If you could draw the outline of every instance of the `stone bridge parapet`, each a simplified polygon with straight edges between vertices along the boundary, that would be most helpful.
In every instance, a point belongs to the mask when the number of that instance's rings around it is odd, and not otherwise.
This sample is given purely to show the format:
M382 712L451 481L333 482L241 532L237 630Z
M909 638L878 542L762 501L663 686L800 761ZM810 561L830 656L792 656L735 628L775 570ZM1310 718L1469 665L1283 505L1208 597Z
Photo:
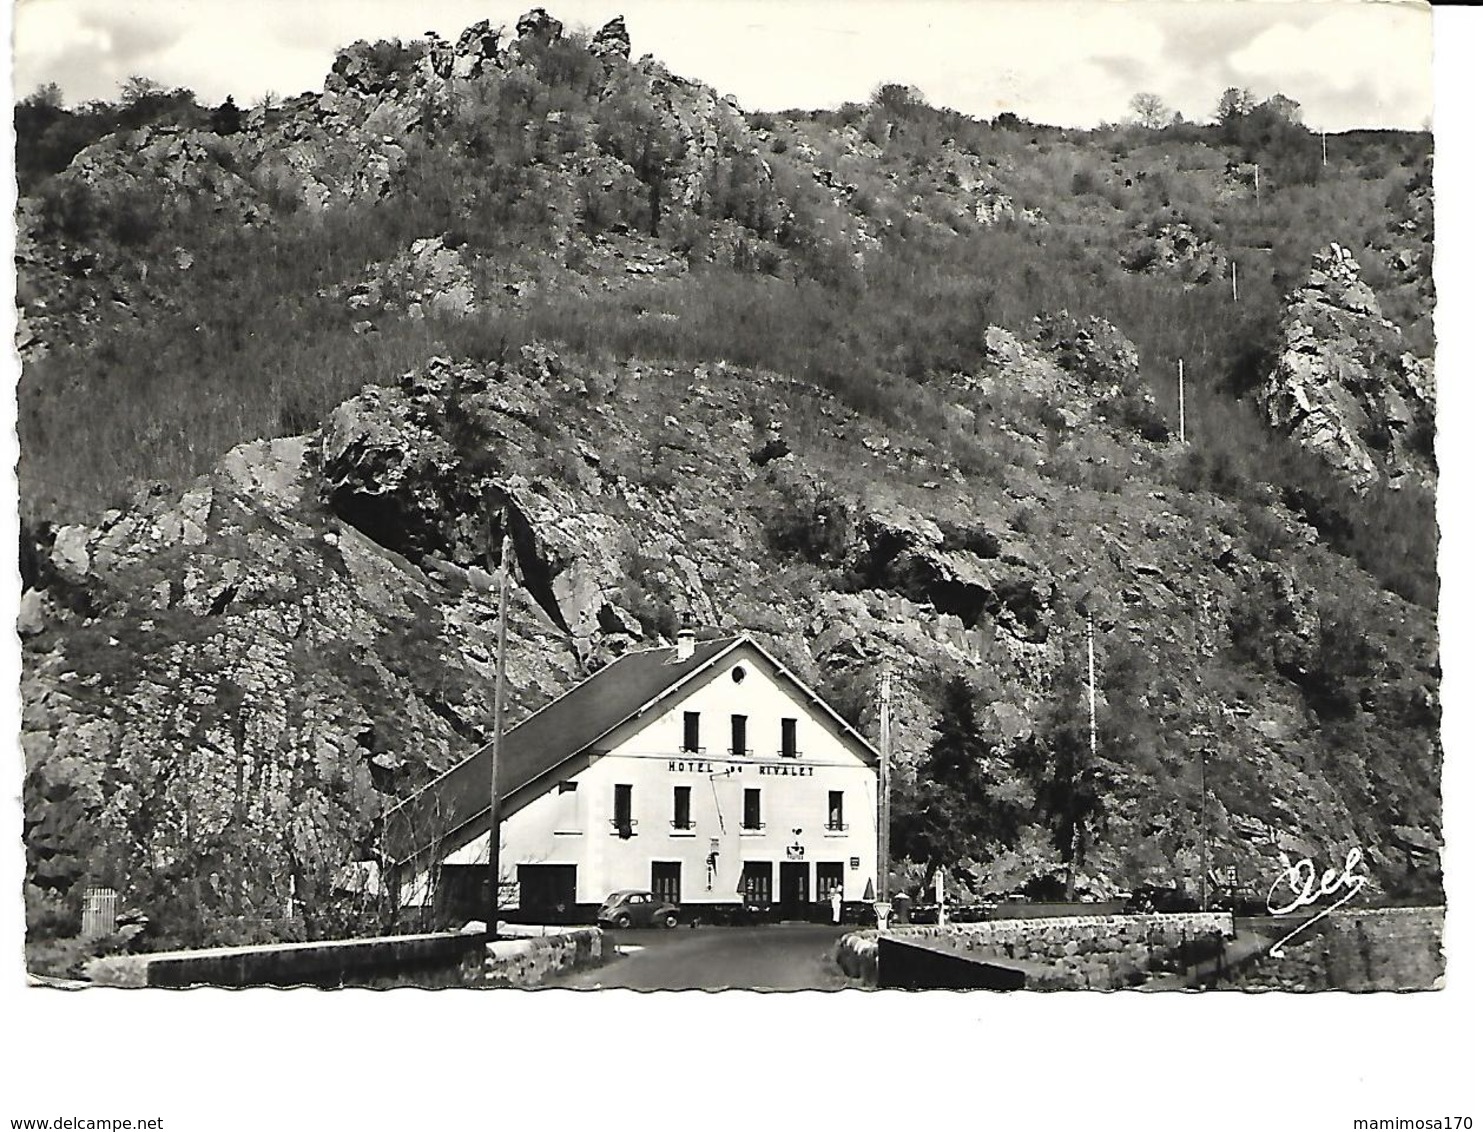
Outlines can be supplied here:
M1212 912L1053 917L932 926L905 925L888 929L887 937L905 942L917 940L972 956L1013 960L1028 971L1027 989L1113 989L1141 984L1153 970L1171 963L1182 965L1215 955L1235 931L1231 914ZM890 985L879 970L879 932L869 931L849 934L839 941L835 957L844 973L869 984Z

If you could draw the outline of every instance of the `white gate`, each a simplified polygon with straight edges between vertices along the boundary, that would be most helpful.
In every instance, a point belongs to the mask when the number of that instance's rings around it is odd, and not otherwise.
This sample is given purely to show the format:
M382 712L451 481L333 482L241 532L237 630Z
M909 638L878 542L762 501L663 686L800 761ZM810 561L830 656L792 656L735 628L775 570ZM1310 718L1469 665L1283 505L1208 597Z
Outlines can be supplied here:
M90 887L85 890L83 908L81 936L85 939L93 939L113 934L116 928L117 902L117 894L114 889L103 887Z

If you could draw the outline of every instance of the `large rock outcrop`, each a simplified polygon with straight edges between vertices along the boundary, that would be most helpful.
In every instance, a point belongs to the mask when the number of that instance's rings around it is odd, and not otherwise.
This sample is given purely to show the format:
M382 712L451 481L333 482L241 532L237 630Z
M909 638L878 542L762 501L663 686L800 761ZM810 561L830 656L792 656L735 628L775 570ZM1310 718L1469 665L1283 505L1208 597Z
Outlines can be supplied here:
M584 513L569 491L549 480L534 484L524 472L525 454L537 446L552 399L580 397L586 391L580 380L563 376L557 357L538 347L525 347L516 366L475 367L436 359L398 388L373 387L337 408L321 432L317 452L326 501L337 514L381 545L416 561L442 561L461 569L494 570L507 524L524 586L555 628L587 644L617 619L603 600L622 574L616 551L620 532L613 520Z
M602 26L593 36L590 47L593 53L600 57L628 60L631 50L631 42L624 18L619 16Z
M450 42L432 33L418 41L357 42L339 51L321 89L244 112L240 130L228 136L177 127L152 127L108 137L82 150L55 180L56 196L71 212L104 218L83 239L20 240L21 350L36 357L58 342L86 344L94 326L151 299L144 275L177 269L144 253L175 210L209 208L232 225L259 226L300 210L319 213L382 201L396 192L419 145L457 120L467 129L482 128L479 87L508 74L518 83L540 81L541 59L563 34L563 24L538 7L519 18L513 38L482 20ZM652 170L632 169L593 122L558 113L541 127L570 129L572 138L543 162L522 168L531 195L544 200L556 247L588 223L586 211L596 197L607 201L613 232L628 232L632 216L647 212L651 224L672 209L720 209L708 196L719 184L756 202L755 232L738 229L716 247L785 238L792 220L738 105L703 84L678 78L650 56L631 64L628 29L620 16L595 33L588 50L602 62L602 89L595 104L621 104L619 129L650 129L649 148L662 154L663 185ZM454 216L459 242L489 220L480 214ZM39 227L35 207L23 210L23 233ZM69 291L68 302L38 303L30 297ZM447 302L454 314L467 310L461 290Z
M239 939L267 932L293 898L310 911L309 930L333 932L334 878L348 860L375 855L376 819L388 803L468 753L488 732L494 671L493 596L425 573L324 510L307 437L241 445L178 499L149 493L95 527L70 526L52 533L22 680L27 846L35 882L64 892L81 877L116 887L175 939ZM570 653L538 645L549 632L543 616L517 591L512 680L529 690L516 695L530 707L574 678ZM193 935L209 921L227 935Z
M1187 288L1202 285L1221 278L1227 273L1226 259L1214 242L1182 219L1164 222L1151 222L1139 232L1133 246L1122 258L1123 268L1133 272L1149 272L1173 277L1183 282Z
M1361 279L1358 265L1347 250L1334 243L1314 255L1309 277L1290 297L1282 320L1282 338L1275 366L1257 394L1269 422L1327 461L1343 481L1356 490L1401 482L1435 484L1436 466L1432 445L1435 413L1435 378L1430 364L1407 352L1399 330L1382 315L1372 290Z

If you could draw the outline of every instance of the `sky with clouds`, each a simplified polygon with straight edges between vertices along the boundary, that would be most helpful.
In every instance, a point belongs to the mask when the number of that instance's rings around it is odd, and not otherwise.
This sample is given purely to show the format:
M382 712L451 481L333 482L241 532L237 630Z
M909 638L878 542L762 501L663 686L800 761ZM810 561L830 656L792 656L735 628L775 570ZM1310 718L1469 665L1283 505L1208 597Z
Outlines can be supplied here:
M553 16L591 30L622 11L637 54L653 53L677 73L702 79L753 109L818 108L866 99L877 82L914 84L932 102L986 118L1007 109L1036 121L1083 127L1124 118L1133 93L1150 90L1192 119L1208 118L1226 87L1247 87L1260 98L1279 91L1300 102L1312 128L1419 127L1431 116L1431 16L1425 4L1371 0L694 0L548 0ZM282 95L320 88L338 47L359 38L417 38L430 29L450 38L479 18L511 26L531 0L422 0L17 0L14 9L14 87L19 95L56 81L69 103L114 96L130 74L194 90L202 101L251 102L269 91Z

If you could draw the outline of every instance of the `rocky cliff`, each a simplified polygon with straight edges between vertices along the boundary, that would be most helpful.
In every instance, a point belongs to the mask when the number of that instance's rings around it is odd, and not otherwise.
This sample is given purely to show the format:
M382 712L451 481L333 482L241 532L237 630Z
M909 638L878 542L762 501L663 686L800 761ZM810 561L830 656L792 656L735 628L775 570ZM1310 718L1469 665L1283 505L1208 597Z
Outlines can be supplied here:
M1010 756L1082 663L1087 615L1103 652L1107 809L1085 882L1105 890L1156 876L1178 878L1195 865L1192 735L1217 735L1223 753L1212 798L1217 843L1250 873L1275 853L1364 843L1374 868L1402 878L1410 855L1357 798L1384 790L1410 826L1437 827L1425 787L1437 756L1423 732L1409 736L1396 720L1436 702L1424 621L1397 600L1354 596L1345 562L1321 550L1289 515L1262 558L1246 550L1248 517L1213 497L1183 496L1166 481L1178 454L1119 423L1115 407L1136 378L1136 353L1110 326L1059 322L1033 345L996 330L983 372L951 394L969 426L1001 436L1001 465L973 472L925 435L883 437L860 415L784 377L726 366L570 365L543 347L486 365L439 359L341 405L315 434L241 446L179 498L150 494L95 526L57 528L38 546L24 607L27 842L33 884L62 892L83 876L109 881L172 924L211 913L257 924L289 898L326 901L345 860L374 855L381 809L483 742L491 719L493 583L503 526L508 522L518 571L510 667L516 718L634 643L666 638L685 615L708 632L750 631L864 727L874 719L870 690L885 665L901 674L896 746L905 774L929 741L943 675L964 672L985 691L988 730L1014 776ZM992 871L1000 883L1054 867L1055 850L1032 828ZM1078 424L1046 461L1044 443L1066 423L1043 412L993 419L994 397L1036 395ZM1336 670L1332 642L1361 614L1386 627L1387 639ZM1358 746L1320 756L1326 727Z
M1289 296L1281 327L1282 338L1275 366L1257 395L1269 421L1328 462L1342 479L1357 490L1409 481L1435 486L1437 468L1433 448L1436 395L1433 367L1408 351L1397 327L1383 316L1372 291L1361 279L1358 264L1348 251L1335 243L1315 254L1307 280Z

